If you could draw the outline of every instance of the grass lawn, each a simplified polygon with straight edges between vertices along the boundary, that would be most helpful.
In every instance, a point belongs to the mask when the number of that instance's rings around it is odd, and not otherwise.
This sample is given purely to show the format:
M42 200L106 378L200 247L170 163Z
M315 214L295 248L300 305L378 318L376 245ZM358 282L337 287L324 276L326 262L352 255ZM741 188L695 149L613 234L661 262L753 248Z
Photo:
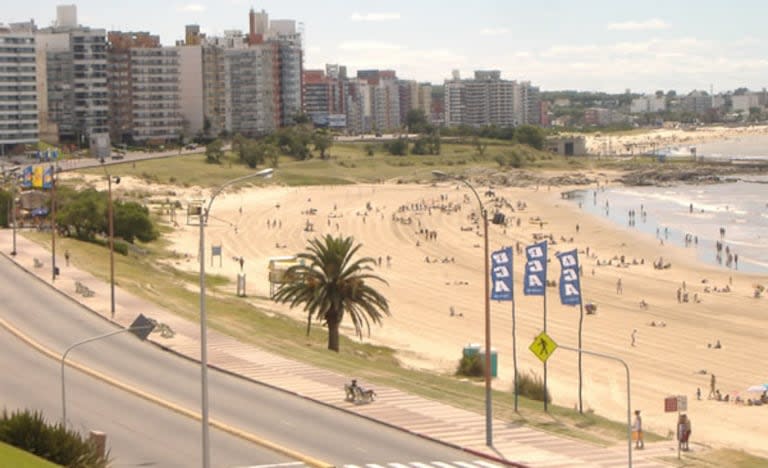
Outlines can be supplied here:
M0 466L6 467L23 468L53 468L61 466L45 460L34 455L7 444L0 442Z

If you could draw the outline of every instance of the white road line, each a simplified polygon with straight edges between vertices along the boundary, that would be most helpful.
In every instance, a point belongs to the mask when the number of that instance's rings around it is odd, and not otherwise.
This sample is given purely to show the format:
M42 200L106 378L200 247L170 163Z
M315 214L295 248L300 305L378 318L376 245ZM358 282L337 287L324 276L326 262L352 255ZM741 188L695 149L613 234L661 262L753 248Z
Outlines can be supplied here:
M307 466L301 462L285 462L287 463L271 464L257 465L253 465L238 467L236 468L272 468L292 466Z
M431 463L436 466L440 468L455 468L454 465L452 465L448 463L437 461L432 461Z
M492 463L481 460L476 460L475 463L483 467L490 468L501 468L501 466L497 464Z

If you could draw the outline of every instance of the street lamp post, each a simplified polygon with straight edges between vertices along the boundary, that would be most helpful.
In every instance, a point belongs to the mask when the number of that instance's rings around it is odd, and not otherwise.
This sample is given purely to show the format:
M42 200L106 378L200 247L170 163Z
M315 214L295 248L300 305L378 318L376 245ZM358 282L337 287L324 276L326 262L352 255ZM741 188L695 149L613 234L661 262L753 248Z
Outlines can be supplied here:
M114 319L115 313L115 282L114 259L114 211L112 193L112 176L108 175L108 208L109 238L110 260L110 304L111 318ZM115 183L120 184L120 177L115 177Z
M14 173L12 184L11 216L12 228L12 248L11 255L14 256L17 254L16 232L16 185L17 183L16 176Z
M488 215L480 197L476 190L467 180L450 175L441 171L436 170L431 173L438 178L457 180L469 187L477 199L483 221L484 237L484 272L485 340L485 360L484 367L485 389L486 429L486 446L493 446L492 423L492 395L491 372L491 351L490 284L489 258Z
M201 350L200 354L201 368L201 411L203 462L203 468L210 468L209 410L208 403L208 375L207 338L206 296L205 281L205 230L211 207L215 199L226 187L248 179L259 177L270 177L275 169L268 168L257 172L228 181L216 188L212 193L206 209L200 211L199 228L199 249L200 273L199 277L200 289L200 334Z
M108 183L108 221L110 261L110 306L111 318L114 319L115 313L115 287L114 264L114 211L112 193L112 185L113 177L116 184L120 184L120 177L116 176L111 176L104 168ZM105 160L102 157L100 161L103 165Z
M130 332L136 334L143 342L155 327L154 323L150 321L140 314L136 321L130 327L116 330L100 335L88 338L77 342L68 347L63 354L61 360L61 385L62 407L62 425L66 428L67 421L66 414L65 372L66 359L69 353L75 348L81 345L113 336L121 333Z
M57 273L56 260L56 189L56 176L54 170L51 181L51 232L52 238L51 242L52 248L52 259L51 263L52 271L52 282L56 280Z

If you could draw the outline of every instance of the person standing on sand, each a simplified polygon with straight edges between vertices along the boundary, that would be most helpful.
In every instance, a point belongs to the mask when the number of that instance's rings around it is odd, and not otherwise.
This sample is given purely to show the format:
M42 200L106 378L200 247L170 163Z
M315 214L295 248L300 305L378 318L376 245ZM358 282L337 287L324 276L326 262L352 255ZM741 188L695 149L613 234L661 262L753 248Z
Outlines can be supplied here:
M714 374L711 374L710 387L710 391L708 397L708 399L713 399L716 395L716 378Z
M635 347L636 345L636 341L637 329L633 329L632 333L631 334L631 346Z
M636 444L635 447L637 449L643 449L644 447L643 435L642 426L642 420L640 414L640 410L635 410L635 419L633 424L632 433L632 437Z
M620 277L617 281L616 286L616 292L619 296L620 295L624 292L623 291L622 281Z

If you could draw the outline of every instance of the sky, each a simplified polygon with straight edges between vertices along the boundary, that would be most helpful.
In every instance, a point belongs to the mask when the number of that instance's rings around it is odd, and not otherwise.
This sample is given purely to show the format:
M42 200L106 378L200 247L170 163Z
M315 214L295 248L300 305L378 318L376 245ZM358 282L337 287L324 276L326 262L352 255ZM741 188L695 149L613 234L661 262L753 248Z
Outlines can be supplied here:
M743 86L756 91L768 86L768 30L763 23L768 15L768 3L764 0L698 1L678 0L631 2L623 0L547 0L531 1L503 0L392 0L373 2L366 0L270 0L256 3L244 0L83 0L76 2L79 24L107 30L144 31L159 35L164 46L183 38L185 24L198 24L206 35L222 35L225 30L237 29L247 32L249 8L266 11L271 19L295 19L304 29L305 69L323 69L327 63L346 65L350 75L361 69L395 69L399 78L440 84L458 69L462 78L471 78L475 70L499 70L503 79L528 81L546 91L565 90L650 93L673 89L680 93L698 89L723 93ZM5 1L0 13L0 23L33 20L40 26L50 26L55 19L57 1L37 0L33 2Z

